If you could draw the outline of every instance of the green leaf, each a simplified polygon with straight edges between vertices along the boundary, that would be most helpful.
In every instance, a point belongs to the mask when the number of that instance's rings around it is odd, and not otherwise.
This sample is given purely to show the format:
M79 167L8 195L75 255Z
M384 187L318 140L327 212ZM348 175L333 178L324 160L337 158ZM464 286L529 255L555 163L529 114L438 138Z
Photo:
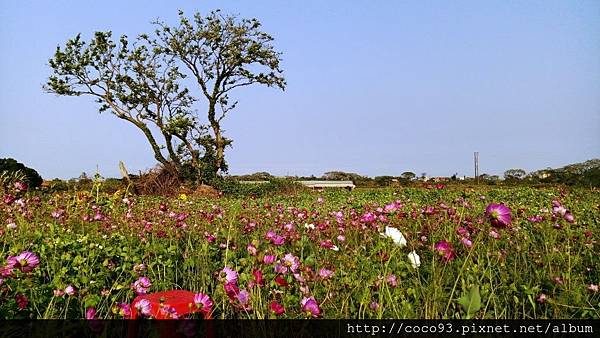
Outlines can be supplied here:
M481 299L479 291L479 285L475 285L470 288L470 290L461 297L460 297L458 301L467 314L468 317L475 313L481 309Z

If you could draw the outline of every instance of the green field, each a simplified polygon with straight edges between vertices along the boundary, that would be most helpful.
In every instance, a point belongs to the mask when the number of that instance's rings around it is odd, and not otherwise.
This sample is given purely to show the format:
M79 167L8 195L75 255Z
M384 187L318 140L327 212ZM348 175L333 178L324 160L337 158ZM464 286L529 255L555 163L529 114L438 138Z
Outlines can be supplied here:
M207 295L213 304L197 315L214 318L535 318L600 318L599 238L600 194L590 189L532 188L461 188L449 186L442 189L407 188L312 192L308 191L258 198L207 198L183 195L170 198L126 196L120 191L112 195L86 192L49 194L5 192L0 207L2 268L0 287L0 318L86 318L121 318L129 316L129 305L138 293L183 289ZM506 227L494 228L484 210L490 203L501 203L511 209L511 222ZM399 229L406 242L385 235L398 235L391 228ZM39 258L38 264L27 251Z

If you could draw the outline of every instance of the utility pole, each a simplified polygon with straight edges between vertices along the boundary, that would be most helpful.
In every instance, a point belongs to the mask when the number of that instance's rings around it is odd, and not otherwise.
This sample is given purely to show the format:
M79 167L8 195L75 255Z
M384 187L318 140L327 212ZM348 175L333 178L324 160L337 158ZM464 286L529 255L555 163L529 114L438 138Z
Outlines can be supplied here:
M479 184L479 156L478 152L474 152L474 167L475 173L476 183Z

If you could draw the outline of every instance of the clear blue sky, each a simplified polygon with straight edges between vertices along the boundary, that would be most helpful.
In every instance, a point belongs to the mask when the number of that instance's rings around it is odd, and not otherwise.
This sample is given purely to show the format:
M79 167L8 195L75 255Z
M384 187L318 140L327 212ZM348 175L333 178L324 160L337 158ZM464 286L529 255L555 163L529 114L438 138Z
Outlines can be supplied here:
M82 171L94 173L97 164L103 176L118 176L118 160L123 160L132 172L153 166L155 162L140 130L108 114L99 114L92 98L57 97L43 92L41 87L50 72L47 62L57 46L81 31L86 39L96 30L112 30L115 35L126 34L132 36L152 30L151 20L158 18L175 25L179 8L190 14L197 10L205 13L216 8L245 17L256 17L275 39L275 45L283 54L283 67L288 84L285 92L264 87L245 88L234 94L241 104L225 121L224 128L235 144L226 153L232 174L268 171L274 174L320 175L328 170L343 170L369 175L398 175L405 171L426 172L430 175L472 175L472 151L479 151L481 172L500 174L508 168L541 169L600 157L600 1L199 1L11 1L0 2L0 157L12 157L38 170L44 178L76 178Z

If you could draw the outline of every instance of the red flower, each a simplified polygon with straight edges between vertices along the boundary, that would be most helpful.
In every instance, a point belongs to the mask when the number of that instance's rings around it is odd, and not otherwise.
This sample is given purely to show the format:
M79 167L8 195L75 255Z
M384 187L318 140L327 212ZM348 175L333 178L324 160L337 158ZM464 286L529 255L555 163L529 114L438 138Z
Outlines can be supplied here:
M22 310L26 308L28 304L28 299L25 295L21 294L17 294L19 295L16 295L15 300L20 310Z
M280 286L285 287L287 287L289 284L286 280L279 275L278 274L275 278L275 282Z
M261 271L257 269L255 269L252 273L255 279L256 284L257 284L262 287L263 285L264 287L264 282L263 275Z
M284 312L285 314L285 308L280 304L276 301L272 301L269 306L270 310L276 315L278 316L283 314Z

